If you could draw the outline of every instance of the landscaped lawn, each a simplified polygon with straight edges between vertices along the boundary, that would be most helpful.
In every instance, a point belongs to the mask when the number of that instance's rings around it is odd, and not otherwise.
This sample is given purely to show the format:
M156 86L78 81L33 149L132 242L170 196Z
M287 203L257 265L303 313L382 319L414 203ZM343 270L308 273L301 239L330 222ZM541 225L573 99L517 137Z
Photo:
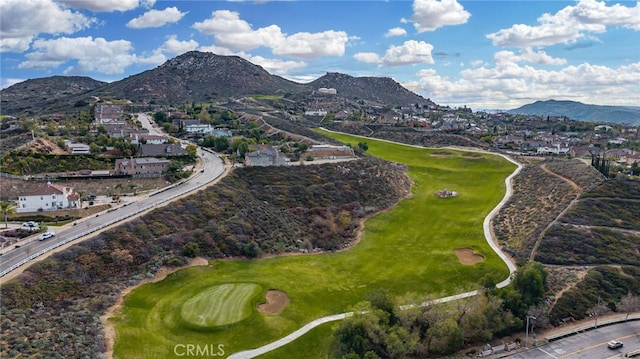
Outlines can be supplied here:
M409 174L415 182L412 191L413 196L400 202L397 206L366 221L363 239L357 246L341 252L250 260L215 260L205 267L188 268L170 275L163 281L142 286L126 296L122 314L113 320L117 331L115 354L117 358L140 358L175 357L175 345L197 344L201 346L223 344L226 355L242 350L255 348L282 337L319 317L348 311L351 306L365 299L367 292L380 288L398 296L411 292L434 296L443 296L478 288L479 279L490 273L506 279L509 270L484 240L482 225L484 218L500 201L505 193L504 180L516 167L499 156L449 150L426 150L368 139L331 135L346 143L367 142L369 154L409 165ZM216 286L235 283L254 284L261 288L261 293L253 297L247 294L239 299L253 308L246 319L227 325L206 327L186 320L181 314L189 301L201 303L192 299ZM262 315L255 308L268 289L277 289L288 293L290 304L278 315ZM486 258L483 262L473 265L461 265L453 249L471 247ZM446 188L459 193L458 197L443 199L433 193Z

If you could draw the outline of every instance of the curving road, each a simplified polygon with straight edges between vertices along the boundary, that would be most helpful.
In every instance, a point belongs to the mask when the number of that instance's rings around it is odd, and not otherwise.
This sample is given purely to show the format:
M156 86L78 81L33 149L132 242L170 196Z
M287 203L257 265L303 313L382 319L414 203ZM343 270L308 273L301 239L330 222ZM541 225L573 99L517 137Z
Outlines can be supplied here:
M17 269L40 259L46 254L70 242L88 238L89 235L114 224L128 220L141 213L179 197L195 191L212 182L225 173L225 166L222 160L214 152L202 149L198 149L198 154L203 164L202 172L198 172L188 179L150 194L146 197L137 202L124 205L101 213L93 217L87 217L77 221L75 225L68 225L58 229L55 237L42 241L35 240L21 245L20 247L3 254L0 258L0 277L4 277Z
M491 247L507 265L510 273L509 277L497 284L498 289L504 287L510 284L511 280L511 275L517 268L504 252L502 252L495 239L491 227L491 222L493 218L509 199L513 193L513 187L511 183L512 178L518 174L522 168L522 164L505 155L496 153L472 149L466 149L454 148L454 149L472 152L488 153L501 156L518 166L515 171L505 179L506 191L505 195L502 200L485 218L483 225L483 229L486 240ZM259 348L240 352L230 355L227 359L238 359L253 358L271 351L290 343L299 338L314 328L325 323L335 321L341 320L354 315L353 311L339 314L322 317L312 321L301 328L282 338ZM442 298L431 301L422 303L422 306L453 301L474 296L478 294L477 290ZM420 148L426 148L421 146L405 144L376 138L377 140ZM366 139L369 137L352 135ZM336 131L326 130L330 132Z

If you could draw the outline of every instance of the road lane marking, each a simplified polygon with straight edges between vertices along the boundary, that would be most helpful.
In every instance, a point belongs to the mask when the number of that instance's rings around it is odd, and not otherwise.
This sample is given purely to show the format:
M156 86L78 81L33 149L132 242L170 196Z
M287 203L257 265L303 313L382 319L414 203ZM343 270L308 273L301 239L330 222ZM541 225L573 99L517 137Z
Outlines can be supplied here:
M636 333L617 338L615 338L608 340L607 341L592 345L567 354L560 357L561 358L565 358L569 356L583 352L598 347L602 345L606 345L610 340L619 340L634 337L638 334ZM615 352L615 354L620 354L619 352Z
M537 348L541 351L546 354L555 359L557 359L559 358L555 356L541 348Z

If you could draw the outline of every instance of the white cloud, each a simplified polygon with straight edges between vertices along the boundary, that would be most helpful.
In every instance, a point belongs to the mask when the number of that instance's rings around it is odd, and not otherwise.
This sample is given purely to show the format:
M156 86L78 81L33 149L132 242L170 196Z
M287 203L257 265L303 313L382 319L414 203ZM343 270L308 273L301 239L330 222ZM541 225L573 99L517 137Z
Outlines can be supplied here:
M155 3L155 0L99 0L95 1L81 0L57 0L60 2L65 4L70 7L87 9L96 12L109 12L118 11L122 12L132 10L141 6L148 8L152 7Z
M318 33L312 33L302 32L294 34L290 36L284 36L284 39L273 46L273 53L277 55L286 55L306 59L310 59L327 56L340 56L345 54L345 46L349 39L346 32L330 30Z
M273 59L265 58L261 56L254 56L243 54L240 56L253 63L261 66L270 73L280 75L285 74L294 69L303 68L308 65L303 61L287 61L279 59Z
M451 25L459 25L467 22L471 15L464 7L455 0L414 0L413 7L414 12L410 19L402 19L402 22L413 22L416 29L420 33L428 31L433 31L441 27Z
M563 65L567 63L567 60L562 58L553 58L541 50L535 52L532 48L528 47L520 50L520 54L518 55L510 51L499 51L494 56L495 63L526 62L547 65Z
M405 29L398 27L394 27L396 28L389 29L385 34L384 36L388 38L388 37L405 36L407 35L407 31Z
M35 51L24 55L28 59L17 66L21 69L39 69L54 68L69 62L75 62L75 65L68 66L64 74L84 74L94 72L105 74L123 74L126 67L135 64L157 65L167 60L160 52L148 58L138 57L130 52L134 49L128 40L107 41L103 38L81 37L75 38L61 37L53 40L37 40L32 44Z
M378 54L371 52L363 52L359 53L356 53L353 57L355 60L366 63L380 63L381 61L380 57Z
M612 104L629 105L640 91L640 84L637 80L640 76L640 62L614 68L585 63L575 66L570 66L554 71L537 69L527 65L523 66L513 63L498 63L493 67L484 67L462 70L458 79L453 80L439 75L432 69L422 70L417 74L419 81L406 84L407 87L440 103L456 106L466 105L478 109L511 109L541 99L567 99L567 94L571 94L571 99L587 103Z
M138 17L131 20L126 24L127 27L136 29L145 28L154 28L163 26L170 23L175 23L182 19L188 12L181 12L175 7L168 7L164 10L151 10Z
M166 52L178 55L197 49L199 45L198 42L192 39L187 41L181 41L177 40L177 35L170 35L163 45L158 49L163 52Z
M392 45L386 50L385 54L382 58L378 54L371 52L366 52L356 53L353 57L355 60L366 63L376 63L380 66L384 65L389 66L398 66L411 65L421 63L434 63L432 55L433 46L423 41L408 40L399 46Z
M331 30L318 33L309 33L303 32L290 35L284 34L278 25L272 25L254 30L249 23L241 19L239 13L227 10L213 11L211 18L196 23L192 26L202 33L214 36L215 46L226 48L232 51L245 51L261 47L271 48L273 53L277 55L286 55L306 59L311 59L326 56L336 56L343 55L349 38L345 32Z
M387 50L384 57L382 59L382 63L388 66L397 66L421 63L434 63L434 62L431 52L434 49L432 45L422 41L409 40L400 46L390 46Z
M2 80L1 78L0 89L4 89L13 85L27 80L27 79L7 78L3 78Z
M487 36L495 46L512 46L521 47L544 46L562 43L567 44L588 37L588 33L604 33L607 26L621 26L640 31L640 2L636 2L636 7L627 7L620 4L609 6L604 2L599 2L595 0L581 0L574 6L567 6L553 15L547 13L538 18L539 25L533 26L522 24L516 24L507 29L502 29Z
M43 33L56 35L61 34L70 34L87 28L97 20L85 16L78 12L62 8L51 0L1 0L0 5L0 52L21 52L26 51L33 40L37 35Z

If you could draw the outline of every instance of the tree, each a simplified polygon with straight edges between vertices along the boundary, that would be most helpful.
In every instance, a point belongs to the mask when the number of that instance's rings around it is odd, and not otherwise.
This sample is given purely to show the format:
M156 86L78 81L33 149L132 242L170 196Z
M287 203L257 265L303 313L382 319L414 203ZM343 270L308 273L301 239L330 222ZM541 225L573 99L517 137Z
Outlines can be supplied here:
M368 149L368 144L365 142L360 142L358 143L358 147L362 152L366 152Z
M8 228L8 216L16 213L15 203L2 201L1 203L0 201L0 211L2 211L3 216L5 223L5 228Z
M186 154L191 157L194 158L196 157L197 153L197 146L192 144L188 144L185 149Z
M610 312L610 308L604 303L600 301L600 298L598 298L598 303L594 306L589 309L586 314L590 316L595 318L595 327L597 327L597 325L598 317L608 313Z
M524 266L520 267L514 274L513 279L513 286L519 293L522 297L523 302L528 306L539 304L543 297L546 290L546 280L548 273L540 263L534 262L527 262Z
M626 296L622 297L620 301L617 306L618 311L626 313L625 322L628 318L629 314L633 312L640 311L640 297L637 296L629 292Z

